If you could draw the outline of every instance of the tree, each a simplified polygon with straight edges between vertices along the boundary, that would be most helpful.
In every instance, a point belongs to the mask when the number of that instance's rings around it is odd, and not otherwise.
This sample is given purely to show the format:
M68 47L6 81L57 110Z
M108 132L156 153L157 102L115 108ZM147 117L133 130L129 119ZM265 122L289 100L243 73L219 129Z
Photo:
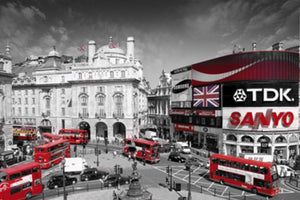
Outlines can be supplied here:
M294 168L296 170L300 170L300 155L297 155L295 159L295 163Z

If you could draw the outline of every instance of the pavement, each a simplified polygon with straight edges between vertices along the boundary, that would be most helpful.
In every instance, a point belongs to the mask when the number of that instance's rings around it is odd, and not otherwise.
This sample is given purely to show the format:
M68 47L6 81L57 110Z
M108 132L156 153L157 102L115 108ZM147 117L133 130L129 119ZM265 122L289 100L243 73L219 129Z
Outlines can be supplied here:
M88 192L80 193L69 194L67 199L86 200L113 200L113 194L114 190L118 195L121 191L122 190L111 189L107 189L109 190L96 190ZM179 197L184 196L182 197L187 197L188 192L186 191L182 191L178 193L174 191L170 191L166 188L147 188L147 191L151 193L153 196L152 195L152 200L177 200ZM221 198L201 193L196 193L192 192L191 196L193 200L198 200L202 199L209 200L220 200ZM46 199L55 200L63 200L63 196L59 196L61 197L50 198L46 198Z

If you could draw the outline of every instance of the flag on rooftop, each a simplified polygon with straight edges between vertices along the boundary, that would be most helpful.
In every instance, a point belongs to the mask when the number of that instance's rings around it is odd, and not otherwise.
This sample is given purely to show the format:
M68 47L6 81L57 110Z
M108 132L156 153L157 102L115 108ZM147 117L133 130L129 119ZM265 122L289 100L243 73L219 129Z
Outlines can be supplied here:
M77 48L79 51L84 51L85 50L85 46L81 46Z

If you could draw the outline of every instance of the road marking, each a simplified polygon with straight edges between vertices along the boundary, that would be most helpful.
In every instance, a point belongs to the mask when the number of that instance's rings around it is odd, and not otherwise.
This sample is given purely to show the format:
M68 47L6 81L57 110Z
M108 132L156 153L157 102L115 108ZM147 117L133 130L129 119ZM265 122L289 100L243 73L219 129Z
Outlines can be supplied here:
M207 171L203 176L196 180L193 184L197 183L199 181L204 178L205 175L209 173Z
M228 186L227 186L221 195L222 196L223 196L228 188Z
M184 170L182 169L179 170L175 173L172 174L175 175L180 172Z
M189 175L186 175L183 179L187 178Z
M206 189L209 190L214 184L214 182L210 183L212 184Z

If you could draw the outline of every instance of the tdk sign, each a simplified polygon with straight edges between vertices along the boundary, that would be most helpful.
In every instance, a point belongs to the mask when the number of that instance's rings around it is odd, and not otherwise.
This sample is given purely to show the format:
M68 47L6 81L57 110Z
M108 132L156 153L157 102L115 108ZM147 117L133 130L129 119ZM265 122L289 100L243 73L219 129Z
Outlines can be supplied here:
M246 89L247 92L251 92L252 94L252 99L250 99L254 102L256 102L258 97L258 93L261 92L262 94L262 101L265 102L273 102L278 100L281 102L285 100L289 102L294 101L294 98L290 98L288 95L292 88L286 88L288 89L280 88L279 87L279 92L277 89L271 88L249 88L251 89ZM247 96L244 90L242 89L237 89L233 97L236 102L243 102L246 100Z
M285 82L283 83L270 83L260 84L256 83L246 84L229 84L223 85L223 107L246 107L269 106L298 106L298 83L289 83Z

